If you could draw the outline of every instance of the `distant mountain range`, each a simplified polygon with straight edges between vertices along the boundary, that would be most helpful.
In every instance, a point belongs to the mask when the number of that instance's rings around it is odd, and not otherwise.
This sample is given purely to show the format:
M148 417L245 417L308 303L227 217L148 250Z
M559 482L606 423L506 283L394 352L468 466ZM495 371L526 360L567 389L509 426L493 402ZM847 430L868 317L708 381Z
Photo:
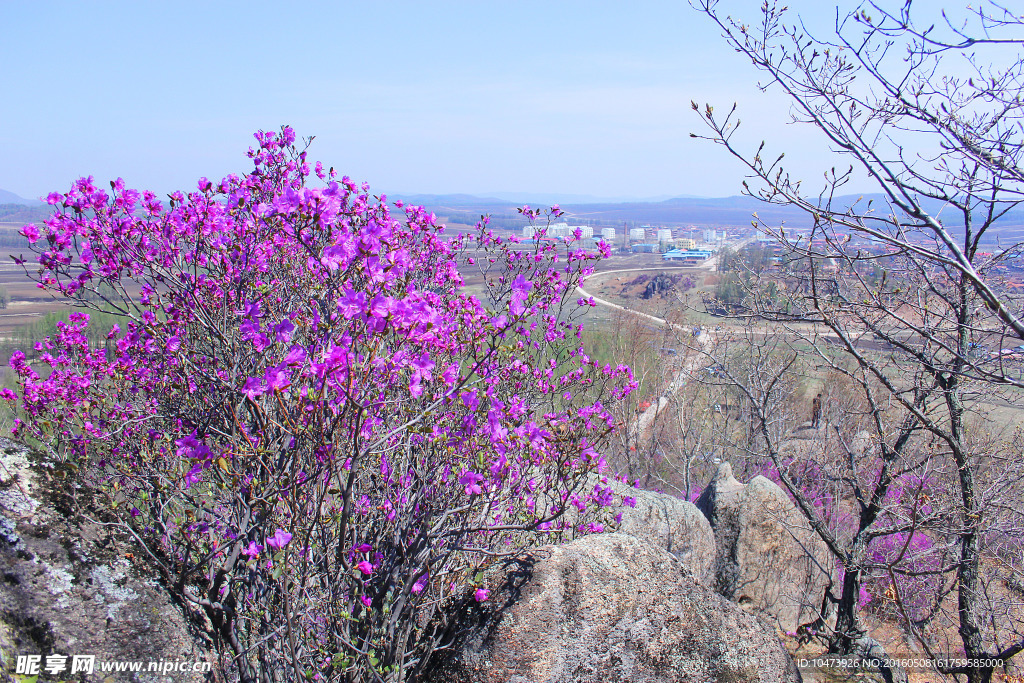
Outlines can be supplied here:
M630 222L645 221L680 224L691 223L705 223L717 225L748 225L752 213L756 211L764 217L775 216L783 220L804 217L804 212L794 208L766 204L747 196L736 196L717 198L686 196L654 200L608 201L580 201L573 199L574 195L522 195L515 200L492 195L484 197L466 194L399 194L388 196L389 200L400 199L407 203L420 204L432 210L457 209L484 209L492 211L512 211L525 204L543 208L557 203L568 216L606 222L626 221ZM881 195L837 197L836 205L849 206L857 202L865 205L868 200L881 201Z
M484 215L490 215L495 228L518 229L527 223L516 210L524 204L542 208L558 202L569 223L621 227L646 225L682 227L745 228L750 226L753 212L763 221L774 226L784 225L793 230L808 229L812 223L811 217L803 211L791 207L766 204L745 195L720 198L678 197L657 201L580 201L585 195L492 193L499 196L482 197L466 194L388 194L388 200L422 205L439 216L443 222L473 225ZM49 215L50 207L42 202L27 200L11 192L0 190L0 222L36 222ZM989 241L1013 242L1024 239L1024 209L1014 209L1003 216ZM886 215L888 211L883 195L844 195L833 200L833 206L842 207L856 206L861 213L869 206L880 215ZM944 213L939 202L926 202L926 208L941 219ZM949 225L962 222L950 215Z
M519 203L538 204L596 204L619 203L645 203L658 202L675 198L699 198L692 195L663 195L652 197L631 197L627 196L613 197L601 197L583 194L533 193L518 192L491 192L484 195L488 197L493 197L501 200Z
M35 200L31 200L23 198L11 192L0 189L0 204L16 204L29 206L42 204L42 202Z
M37 200L26 199L12 192L0 189L0 223L11 224L23 224L41 221L48 217L51 212L49 205Z
M536 208L558 202L569 223L622 227L642 225L725 228L746 228L751 225L752 215L756 212L762 221L773 226L784 226L795 231L810 229L813 218L798 208L763 203L749 196L736 196L719 198L680 197L654 202L586 202L558 201L558 195L537 196L533 201L515 202L495 197L479 197L471 195L421 195L390 196L388 197L425 206L447 222L473 225L484 214L492 216L492 227L514 229L527 223L515 210L525 202ZM1024 209L1015 209L1006 213L985 241L993 246L1024 240ZM840 196L833 199L833 206L844 209L854 206L862 213L870 208L879 215L886 216L890 212L882 194ZM962 224L962 218L958 218L937 201L925 201L925 208L941 219L947 215L949 225Z

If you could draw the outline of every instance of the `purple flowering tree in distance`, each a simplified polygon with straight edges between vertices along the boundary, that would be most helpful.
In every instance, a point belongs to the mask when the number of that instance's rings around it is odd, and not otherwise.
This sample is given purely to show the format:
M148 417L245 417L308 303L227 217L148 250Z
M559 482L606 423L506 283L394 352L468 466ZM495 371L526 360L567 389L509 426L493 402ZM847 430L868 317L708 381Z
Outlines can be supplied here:
M90 348L84 333L90 316L76 312L38 347L40 361L31 365L20 352L11 359L21 388L18 436L36 441L60 461L73 463L105 514L138 540L199 627L208 630L230 675L246 682L287 680L406 681L420 679L432 655L452 644L451 607L461 600L487 600L481 572L498 557L573 534L599 531L611 493L586 481L602 462L595 449L612 426L605 406L633 387L628 367L600 367L580 348L579 306L571 293L596 256L568 244L524 247L488 232L485 219L475 234L444 239L432 213L407 206L399 219L390 214L386 200L318 165L311 168L291 129L257 133L252 172L216 183L201 179L195 192L172 194L168 205L114 181L110 195L83 178L68 193L48 196L56 211L43 227L25 226L39 265L25 270L53 295L124 316L124 325L111 328L106 348ZM459 266L472 265L478 281L464 282ZM525 211L536 220L559 212Z

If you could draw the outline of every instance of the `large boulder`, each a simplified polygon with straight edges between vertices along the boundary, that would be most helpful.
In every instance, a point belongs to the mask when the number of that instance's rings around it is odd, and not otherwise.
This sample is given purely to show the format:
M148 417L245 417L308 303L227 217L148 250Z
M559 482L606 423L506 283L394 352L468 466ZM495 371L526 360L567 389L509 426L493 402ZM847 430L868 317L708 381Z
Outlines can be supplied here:
M706 518L694 504L669 495L635 488L613 480L601 483L611 487L622 498L635 500L634 506L624 505L617 511L622 513L618 531L642 539L675 555L697 580L709 586L713 578L713 571L716 552L715 541L710 524Z
M200 682L211 678L191 668L210 668L207 650L191 633L182 614L155 580L142 574L134 567L131 546L105 525L78 513L72 497L61 493L53 484L59 471L35 466L27 448L0 438L0 652L0 681L11 681L20 656L40 656L44 668L49 656L67 656L63 669L54 676L62 680L80 680L82 672L70 676L74 656L93 656L93 673L84 680ZM140 673L104 673L104 664L142 662ZM186 670L148 672L149 662L185 664Z
M459 647L430 680L448 683L659 683L701 681L772 682L801 680L794 664L769 625L737 608L694 580L674 555L639 539L621 534L596 534L559 546L546 546L506 561L489 573L490 598L468 609Z
M697 505L710 522L716 541L716 556L713 586L718 593L749 611L768 616L784 631L792 633L802 624L814 621L818 616L829 580L827 548L780 486L759 475L745 485L735 479L729 463L722 463L712 481L698 499Z

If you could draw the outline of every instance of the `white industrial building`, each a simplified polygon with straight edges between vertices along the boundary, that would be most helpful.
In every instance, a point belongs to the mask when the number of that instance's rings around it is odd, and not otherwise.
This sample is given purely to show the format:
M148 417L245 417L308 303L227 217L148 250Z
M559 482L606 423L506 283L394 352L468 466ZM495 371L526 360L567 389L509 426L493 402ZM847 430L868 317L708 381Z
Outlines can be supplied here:
M703 229L703 242L710 244L715 242L718 240L718 236L716 230L712 229Z
M602 228L601 233L602 238L606 241L613 241L616 237L616 229L612 227L607 228Z
M673 237L671 229L659 229L657 232L657 238L659 242L666 241L664 242L671 241Z
M629 239L632 241L642 242L645 238L645 230L642 228L632 228L629 232Z
M539 231L543 229L546 237L555 238L572 238L576 230L579 230L581 234L581 239L588 239L593 238L593 227L580 225L575 226L571 226L567 223L564 222L560 223L554 223L545 227L542 225L527 225L522 228L522 239L532 239L536 237Z

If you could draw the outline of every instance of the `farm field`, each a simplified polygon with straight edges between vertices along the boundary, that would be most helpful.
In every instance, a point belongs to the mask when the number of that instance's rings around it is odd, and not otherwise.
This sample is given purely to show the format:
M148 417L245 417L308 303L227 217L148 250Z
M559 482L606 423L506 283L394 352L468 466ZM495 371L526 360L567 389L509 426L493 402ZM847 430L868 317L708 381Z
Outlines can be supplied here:
M12 256L28 255L27 250L0 248L0 285L6 289L11 299L6 309L0 309L0 339L9 339L14 329L29 324L50 312L67 310L67 304L53 299L50 295L37 288L35 284L26 277L24 268L15 264L12 260ZM25 267L32 267L27 262Z

